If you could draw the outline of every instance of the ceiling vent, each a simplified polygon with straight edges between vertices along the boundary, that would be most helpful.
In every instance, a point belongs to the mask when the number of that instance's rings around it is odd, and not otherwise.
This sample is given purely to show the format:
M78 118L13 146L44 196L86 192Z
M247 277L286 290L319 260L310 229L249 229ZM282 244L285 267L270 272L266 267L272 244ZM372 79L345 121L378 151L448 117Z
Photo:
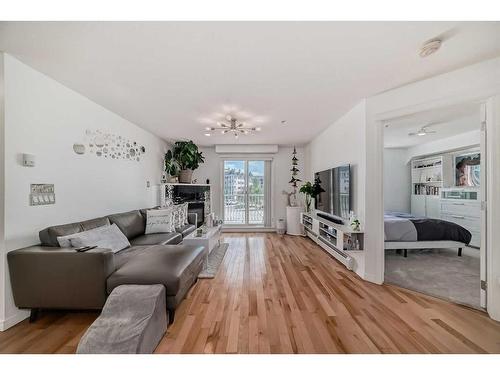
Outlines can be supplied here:
M438 39L434 39L424 43L420 50L419 55L423 58L428 56L434 53L440 49L442 42L442 41Z

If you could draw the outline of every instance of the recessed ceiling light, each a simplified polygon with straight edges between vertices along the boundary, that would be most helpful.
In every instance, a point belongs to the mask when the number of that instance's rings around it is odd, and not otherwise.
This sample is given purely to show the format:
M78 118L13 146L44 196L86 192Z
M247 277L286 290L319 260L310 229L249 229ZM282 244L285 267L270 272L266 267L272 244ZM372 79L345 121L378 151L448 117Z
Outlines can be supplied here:
M211 135L211 133L205 133L205 136L210 137Z
M261 131L261 127L256 127L255 130L257 131Z
M284 125L286 124L286 120L281 120L281 124Z
M210 131L213 129L210 127L206 127L205 130Z
M419 54L422 58L426 57L434 53L440 49L442 42L440 39L434 39L424 43L420 49Z

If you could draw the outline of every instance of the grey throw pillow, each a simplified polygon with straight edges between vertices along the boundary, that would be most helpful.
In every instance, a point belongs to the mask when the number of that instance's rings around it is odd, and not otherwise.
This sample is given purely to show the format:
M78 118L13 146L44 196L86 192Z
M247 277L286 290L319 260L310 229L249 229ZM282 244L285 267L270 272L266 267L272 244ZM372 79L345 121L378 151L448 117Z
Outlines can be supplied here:
M79 233L70 239L71 244L73 247L94 246L101 248L111 249L115 253L130 246L130 244L126 236L119 229L115 223L114 225L107 226L103 229L99 231L92 230Z
M165 208L167 209L147 210L146 215L147 213L145 234L160 233L166 233L173 232L175 229L173 223L173 208Z
M83 233L92 232L94 231L97 232L102 230L111 225L107 224L106 225L91 229L87 231L74 233L69 235L63 236L58 236L57 239L59 246L63 248L68 247L72 247L71 240L73 238L77 237Z

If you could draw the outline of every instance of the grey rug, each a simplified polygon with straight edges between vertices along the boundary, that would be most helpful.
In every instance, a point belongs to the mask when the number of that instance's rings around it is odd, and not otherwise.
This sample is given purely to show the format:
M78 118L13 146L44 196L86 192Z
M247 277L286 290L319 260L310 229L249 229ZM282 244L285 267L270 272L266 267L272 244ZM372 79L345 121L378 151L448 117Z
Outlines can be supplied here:
M385 282L455 302L478 308L480 307L480 258L464 254L462 257L457 257L457 250L445 249L427 249L423 250L409 250L407 259L393 250L386 250L385 257Z
M216 275L228 248L229 244L225 243L221 243L221 245L215 248L211 252L208 257L208 263L204 264L204 268L199 275L198 278L214 278Z

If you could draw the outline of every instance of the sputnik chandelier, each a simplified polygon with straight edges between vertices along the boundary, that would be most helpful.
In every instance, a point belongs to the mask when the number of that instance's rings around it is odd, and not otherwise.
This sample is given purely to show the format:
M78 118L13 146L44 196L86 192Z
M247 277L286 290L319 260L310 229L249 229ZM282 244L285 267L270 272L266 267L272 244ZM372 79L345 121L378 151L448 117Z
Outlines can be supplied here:
M244 122L240 122L235 118L230 115L226 115L225 118L226 121L221 121L217 122L217 126L205 128L206 132L205 135L210 137L213 131L219 131L223 134L227 134L234 135L235 138L237 138L241 135L246 135L261 131L261 127L256 127L250 126Z

